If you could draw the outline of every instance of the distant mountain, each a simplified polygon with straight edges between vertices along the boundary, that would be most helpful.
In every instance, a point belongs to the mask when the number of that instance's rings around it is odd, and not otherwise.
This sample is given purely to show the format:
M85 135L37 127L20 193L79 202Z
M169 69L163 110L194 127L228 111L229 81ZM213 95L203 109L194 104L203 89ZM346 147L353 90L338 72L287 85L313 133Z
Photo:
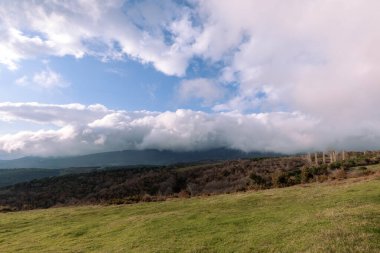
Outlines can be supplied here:
M60 170L56 169L47 169L31 168L27 168L23 169L22 168L18 169L0 169L0 188L6 186L22 182L25 182L30 181L34 179L37 179L49 177L58 176L62 174Z
M12 185L18 183L25 182L37 179L73 174L77 174L93 172L98 170L107 169L120 169L120 167L109 167L105 168L95 167L73 167L69 168L57 169L35 168L24 168L4 169L0 169L0 188L5 186ZM127 166L121 168L125 169L130 169L137 166Z
M43 158L41 157L27 157L11 160L0 160L0 168L4 169L21 168L48 168L50 169L76 167L94 167L117 166L144 165L165 165L179 163L186 163L206 161L217 161L233 159L246 158L271 157L279 155L273 153L251 152L247 153L242 151L221 148L202 151L177 152L171 151L147 150L130 150L111 152L99 153L87 155L68 157Z

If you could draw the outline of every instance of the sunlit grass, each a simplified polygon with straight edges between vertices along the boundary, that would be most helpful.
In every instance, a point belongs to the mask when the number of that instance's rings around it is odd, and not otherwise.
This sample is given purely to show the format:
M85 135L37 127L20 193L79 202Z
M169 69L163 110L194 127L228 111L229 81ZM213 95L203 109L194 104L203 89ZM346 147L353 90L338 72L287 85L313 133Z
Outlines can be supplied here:
M380 181L373 176L366 179L351 179L334 183L313 184L286 188L217 196L170 200L163 202L116 206L94 206L59 208L0 214L0 252L183 252L380 252Z

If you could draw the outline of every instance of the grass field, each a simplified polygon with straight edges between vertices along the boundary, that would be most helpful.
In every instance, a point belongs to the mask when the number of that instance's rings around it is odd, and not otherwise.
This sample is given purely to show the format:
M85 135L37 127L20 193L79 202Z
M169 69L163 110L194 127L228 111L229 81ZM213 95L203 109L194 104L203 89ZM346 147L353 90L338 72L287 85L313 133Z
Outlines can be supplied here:
M380 181L377 175L365 178L351 179L329 183L304 185L286 188L198 198L169 200L165 202L115 206L99 206L69 207L0 214L0 252L346 252L380 252Z

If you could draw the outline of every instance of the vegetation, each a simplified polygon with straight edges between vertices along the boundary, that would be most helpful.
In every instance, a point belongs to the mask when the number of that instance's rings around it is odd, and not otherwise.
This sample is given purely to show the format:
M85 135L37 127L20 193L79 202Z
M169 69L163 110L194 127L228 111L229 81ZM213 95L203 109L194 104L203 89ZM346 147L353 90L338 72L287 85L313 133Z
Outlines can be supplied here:
M196 197L188 199L171 199L165 202L143 203L127 205L69 207L6 213L0 213L0 252L218 252L380 252L380 183L378 174L364 177L340 180L259 191L253 191L207 197ZM378 169L369 166L367 170Z
M18 184L0 189L0 211L13 211L60 206L107 203L112 204L120 204L141 202L160 201L169 198L202 196L251 190L266 189L276 187L284 187L313 182L323 182L329 180L339 180L351 177L358 177L373 174L373 170L367 168L366 166L380 163L379 155L374 153L367 156L353 156L348 160L316 165L311 164L301 156L228 161L214 164L202 164L185 166L142 167L131 169L98 170L86 173L41 179Z
M257 188L267 188L272 186L271 172L282 169L286 171L297 170L306 163L303 159L296 157L284 158L260 159L231 161L215 164L204 164L187 167L180 166L144 167L129 169L104 170L87 173L41 179L9 186L0 190L0 206L4 211L33 209L38 208L46 208L54 206L85 204L108 203L114 204L133 203L143 201L151 201L164 200L169 197L183 197L227 193ZM252 173L260 174L265 180L264 185L257 185L249 178Z

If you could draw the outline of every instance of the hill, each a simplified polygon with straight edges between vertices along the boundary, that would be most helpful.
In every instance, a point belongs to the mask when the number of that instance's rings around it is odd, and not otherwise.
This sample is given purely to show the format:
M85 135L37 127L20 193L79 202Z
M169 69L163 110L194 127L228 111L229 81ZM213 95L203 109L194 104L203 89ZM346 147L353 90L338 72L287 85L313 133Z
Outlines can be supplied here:
M11 213L0 213L0 252L9 252L286 252L379 252L380 248L380 178L373 176L322 183L318 183L282 188L186 199L172 199L164 202L144 203L114 206L90 206L57 208Z
M276 156L274 153L263 153L255 152L247 153L235 150L225 149L213 149L204 151L190 152L179 152L152 150L141 150L143 151L130 150L92 154L88 155L68 157L45 158L41 157L27 157L11 160L0 160L0 187L47 177L69 174L76 174L98 170L119 168L128 169L132 169L138 167L156 166L174 164L203 163L233 159L245 158L268 157Z
M129 150L110 152L92 154L79 156L67 157L44 158L40 157L27 157L11 160L4 160L0 161L0 168L6 169L17 168L50 168L89 167L118 166L139 165L166 165L178 163L185 163L205 161L216 161L244 158L271 157L279 155L273 153L251 152L246 153L241 151L222 148L218 149L214 149L201 151L195 151L179 152L160 150Z
M74 168L55 169L33 168L28 168L6 169L0 169L0 188L3 187L23 182L31 181L37 179L45 178L64 175L71 174L77 174L89 172L105 168L93 167L72 167ZM126 168L130 169L135 167L131 166Z
M149 201L164 200L168 197L177 196L185 197L206 194L213 194L245 190L254 182L249 176L255 171L262 174L262 181L258 187L263 188L271 186L271 178L270 174L278 168L290 171L299 171L306 161L298 156L297 157L283 158L240 160L235 160L217 163L205 164L199 164L191 166L172 166L146 167L142 166L131 169L118 168L120 169L99 170L88 173L66 175L35 180L17 184L0 189L0 210L22 210L51 207L57 205L74 205L87 203L132 203L142 201Z
M126 169L122 168L105 170L98 170L86 173L73 174L30 181L0 188L0 211L15 211L60 206L107 203L112 204L134 203L144 201L159 201L175 197L191 197L203 195L211 195L258 189L265 189L277 187L285 187L308 182L322 182L328 180L338 180L350 177L359 177L373 174L378 170L377 166L369 168L371 164L379 164L380 158L377 154L371 154L352 156L348 160L320 164L310 163L305 157L299 156L232 160L218 163L173 166L139 166L132 169Z
M0 169L0 187L2 187L22 182L29 181L35 179L55 176L61 175L60 174L59 170L44 169L32 168L27 168L23 169L22 168L18 169Z

